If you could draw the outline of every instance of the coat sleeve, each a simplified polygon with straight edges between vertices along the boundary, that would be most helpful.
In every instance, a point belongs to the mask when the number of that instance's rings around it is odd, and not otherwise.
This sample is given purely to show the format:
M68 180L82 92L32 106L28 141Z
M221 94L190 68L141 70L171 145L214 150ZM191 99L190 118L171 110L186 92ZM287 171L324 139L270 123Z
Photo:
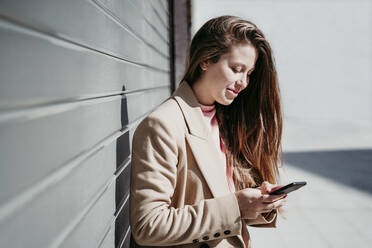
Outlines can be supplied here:
M247 219L245 220L246 224L251 226L258 227L276 227L277 213L277 212L278 211L274 210L268 213L262 214L261 214L255 219Z
M180 150L174 137L174 127L167 126L160 118L147 117L138 127L133 137L131 179L130 218L133 237L137 243L141 245L162 246L177 245L196 242L196 240L203 241L203 236L211 240L216 239L213 234L220 233L219 239L231 236L240 235L242 224L238 204L234 194L230 194L222 197L203 200L194 205L186 205L181 208L171 207L172 200L177 181L177 167Z

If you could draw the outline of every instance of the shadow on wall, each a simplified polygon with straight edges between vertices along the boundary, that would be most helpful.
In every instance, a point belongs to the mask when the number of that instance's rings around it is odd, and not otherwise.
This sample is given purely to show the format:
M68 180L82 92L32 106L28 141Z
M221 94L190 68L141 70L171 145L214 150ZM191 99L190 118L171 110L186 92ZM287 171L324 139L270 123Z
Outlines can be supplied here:
M115 247L129 247L129 243L130 239L126 236L129 229L129 208L128 199L130 183L129 179L130 175L130 166L127 166L128 159L130 155L130 144L129 131L127 131L117 139L116 163L117 163L116 173L119 173L124 166L125 168L118 176L116 180L116 207L115 238ZM125 93L122 97L121 106L121 123L122 129L126 128L128 124L128 114L127 99ZM125 91L125 86L123 86L122 91Z
M372 149L362 149L358 150L348 150L326 151L302 152L284 152L284 161L291 166L316 174L337 182L363 191L372 194Z

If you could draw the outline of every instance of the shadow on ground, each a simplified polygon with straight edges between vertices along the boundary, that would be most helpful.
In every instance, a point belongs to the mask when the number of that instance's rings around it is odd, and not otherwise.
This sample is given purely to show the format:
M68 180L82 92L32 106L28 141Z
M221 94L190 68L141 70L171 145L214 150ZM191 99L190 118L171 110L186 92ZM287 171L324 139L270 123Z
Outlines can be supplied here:
M362 149L358 150L315 151L305 152L284 152L284 160L286 164L327 178L337 182L363 191L372 194L372 149Z

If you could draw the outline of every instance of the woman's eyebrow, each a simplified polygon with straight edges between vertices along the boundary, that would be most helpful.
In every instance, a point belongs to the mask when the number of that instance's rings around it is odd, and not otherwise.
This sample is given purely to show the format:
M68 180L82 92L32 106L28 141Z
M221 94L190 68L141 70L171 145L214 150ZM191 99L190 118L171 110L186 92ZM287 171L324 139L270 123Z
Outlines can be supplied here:
M247 68L247 65L243 63L239 62L233 62L234 65L238 65L244 67L242 68ZM249 71L253 71L255 69L254 65Z

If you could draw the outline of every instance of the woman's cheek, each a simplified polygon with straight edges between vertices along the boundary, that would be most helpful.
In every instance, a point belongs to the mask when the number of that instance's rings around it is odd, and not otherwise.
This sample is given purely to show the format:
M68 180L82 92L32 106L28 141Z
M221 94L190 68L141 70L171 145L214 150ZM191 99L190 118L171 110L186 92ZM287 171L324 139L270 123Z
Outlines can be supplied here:
M235 74L232 72L226 72L224 75L225 79L231 82L237 81L236 80L236 74Z

